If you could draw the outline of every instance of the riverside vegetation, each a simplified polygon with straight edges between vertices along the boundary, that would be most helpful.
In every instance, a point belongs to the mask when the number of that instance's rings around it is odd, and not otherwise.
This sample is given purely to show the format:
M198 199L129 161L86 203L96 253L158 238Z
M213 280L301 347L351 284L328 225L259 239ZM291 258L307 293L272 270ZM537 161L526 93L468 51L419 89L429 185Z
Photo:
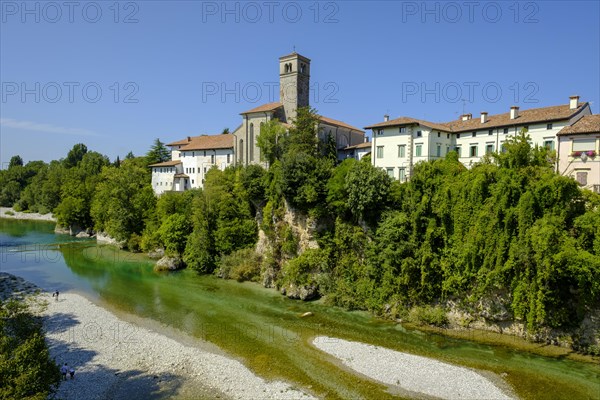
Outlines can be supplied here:
M575 181L553 172L553 154L544 148L531 148L525 131L509 139L502 153L489 155L467 170L452 151L446 158L417 164L408 183L393 182L383 170L373 167L367 159L338 162L334 140L319 141L315 134L316 110L300 109L293 128L287 131L275 120L264 125L257 140L267 169L257 165L229 167L223 171L213 168L207 173L203 189L180 193L168 192L157 199L153 193L148 165L169 159L169 152L158 139L145 157L128 156L111 164L106 156L88 151L84 144L76 145L64 159L47 164L35 161L24 165L19 156L13 157L9 169L0 172L0 205L36 212L54 211L60 225L107 233L132 252L155 252L156 248L197 272L244 281L254 281L280 290L289 297L307 300L322 297L330 304L356 310L367 310L380 316L442 327L454 322L465 327L479 319L506 327L514 322L522 327L521 335L538 340L557 340L581 352L599 355L598 330L600 303L600 196L580 189Z

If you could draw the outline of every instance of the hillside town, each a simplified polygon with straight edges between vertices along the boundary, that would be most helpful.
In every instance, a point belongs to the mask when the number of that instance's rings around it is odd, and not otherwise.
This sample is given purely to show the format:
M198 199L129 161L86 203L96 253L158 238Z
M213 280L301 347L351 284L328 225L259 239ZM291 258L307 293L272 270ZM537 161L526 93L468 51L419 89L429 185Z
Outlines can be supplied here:
M592 114L590 103L580 101L580 96L569 96L568 103L521 110L519 106L511 106L508 112L494 115L482 110L479 117L467 112L455 120L444 122L431 122L407 116L392 119L386 114L383 121L369 124L362 129L332 118L321 116L316 131L320 140L324 141L331 137L336 144L339 161L350 157L359 160L369 154L372 165L383 169L389 177L402 182L409 181L416 163L444 158L450 151L456 151L460 162L468 167L482 161L486 155L502 151L508 138L525 130L533 146L543 146L554 152L556 173L574 178L581 187L600 193L600 123L600 114ZM288 129L293 122L298 108L309 106L311 59L294 52L279 58L280 101L264 104L240 113L242 122L232 133L192 136L166 144L171 150L171 160L152 165L152 187L157 195L170 191L181 191L203 187L204 178L209 169L215 167L222 170L232 165L267 164L262 160L257 139L264 124L275 119ZM364 131L371 130L370 138Z

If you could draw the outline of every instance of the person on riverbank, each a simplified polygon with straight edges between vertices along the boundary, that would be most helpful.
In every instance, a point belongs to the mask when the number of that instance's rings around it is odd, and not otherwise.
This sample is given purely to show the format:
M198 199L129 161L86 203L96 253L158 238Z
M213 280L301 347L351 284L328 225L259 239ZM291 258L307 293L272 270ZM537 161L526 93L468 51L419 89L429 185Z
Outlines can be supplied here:
M59 291L57 290L53 293L52 297L56 298L55 299L55 301L58 301L59 293Z
M63 366L60 368L60 372L62 376L63 380L67 380L67 372L69 371L68 364L65 362Z
M75 372L74 367L71 366L69 370L69 374L72 380L73 378L74 380L74 376Z

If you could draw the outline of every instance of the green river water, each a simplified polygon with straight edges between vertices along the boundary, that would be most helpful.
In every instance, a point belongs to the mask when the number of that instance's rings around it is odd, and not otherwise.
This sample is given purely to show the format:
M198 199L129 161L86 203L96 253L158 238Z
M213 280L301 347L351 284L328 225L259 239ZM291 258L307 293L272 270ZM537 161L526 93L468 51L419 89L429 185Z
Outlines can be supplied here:
M331 398L387 398L391 396L386 387L341 367L335 360L310 345L313 336L325 335L369 343L503 375L518 397L528 399L600 399L600 366L593 363L579 362L564 358L545 357L501 346L492 346L404 328L398 324L376 319L365 313L346 311L317 302L304 302L289 300L278 293L255 284L221 280L211 276L199 276L191 271L172 273L154 273L152 262L142 256L119 251L109 246L97 246L93 240L77 240L53 233L53 223L0 220L0 270L20 276L47 290L76 290L94 301L121 313L153 320L198 338L215 344L263 377L285 380L320 397ZM298 316L308 311L315 315L304 319Z

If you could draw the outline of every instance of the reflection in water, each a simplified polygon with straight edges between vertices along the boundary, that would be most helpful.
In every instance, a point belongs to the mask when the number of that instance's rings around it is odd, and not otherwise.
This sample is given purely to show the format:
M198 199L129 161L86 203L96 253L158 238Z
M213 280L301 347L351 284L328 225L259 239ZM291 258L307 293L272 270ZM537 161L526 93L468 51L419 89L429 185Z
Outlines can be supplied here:
M335 398L385 398L391 396L384 387L340 369L333 360L309 344L312 337L320 335L344 338L437 358L445 361L507 374L507 378L521 396L527 398L592 398L597 394L599 374L596 366L567 360L559 360L532 355L501 347L494 347L404 328L399 325L375 319L362 312L348 312L316 302L310 303L289 300L276 292L251 284L220 280L210 276L198 276L191 271L164 274L153 272L153 263L143 256L120 251L108 246L98 246L90 240L65 243L70 239L55 235L47 225L14 223L0 225L0 241L7 244L16 237L25 242L20 245L64 243L52 246L44 257L23 258L13 255L2 261L2 269L19 275L49 290L78 290L119 310L155 320L216 344L231 354L242 358L247 365L263 376L293 381L306 388L310 386L315 394ZM313 318L301 319L300 315L308 311L314 312Z

